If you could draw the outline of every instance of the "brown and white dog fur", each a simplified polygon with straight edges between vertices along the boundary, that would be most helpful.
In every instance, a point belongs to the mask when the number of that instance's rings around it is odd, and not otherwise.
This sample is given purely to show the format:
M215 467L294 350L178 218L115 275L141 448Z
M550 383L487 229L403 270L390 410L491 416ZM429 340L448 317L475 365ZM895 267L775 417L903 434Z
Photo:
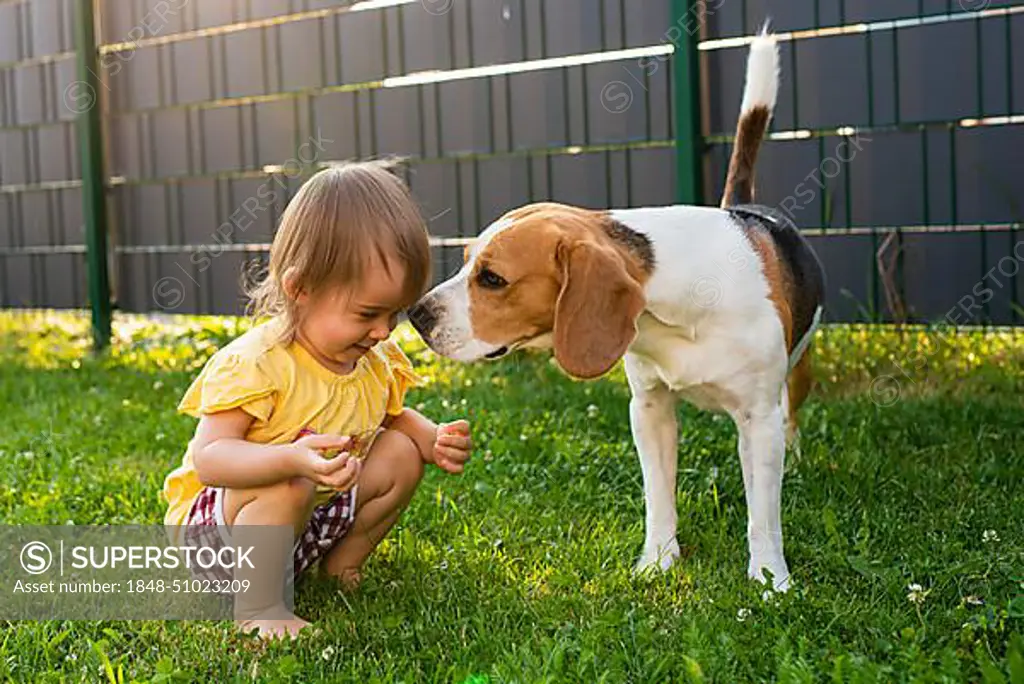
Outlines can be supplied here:
M642 466L646 507L646 540L636 569L667 568L678 558L676 492L678 428L675 402L681 399L706 409L726 412L736 422L748 514L749 576L764 582L767 568L778 591L788 589L789 575L781 536L780 499L787 432L796 429L796 413L811 387L807 347L819 320L823 296L823 274L815 256L794 226L782 214L752 204L755 161L774 107L778 85L778 51L773 37L762 33L751 45L741 112L722 207L674 206L595 211L556 203L537 203L510 211L484 230L466 250L464 267L454 276L431 291L409 311L409 319L433 351L464 363L501 356L519 347L552 348L558 364L568 375L585 380L606 374L622 357L632 394L630 410L632 432Z

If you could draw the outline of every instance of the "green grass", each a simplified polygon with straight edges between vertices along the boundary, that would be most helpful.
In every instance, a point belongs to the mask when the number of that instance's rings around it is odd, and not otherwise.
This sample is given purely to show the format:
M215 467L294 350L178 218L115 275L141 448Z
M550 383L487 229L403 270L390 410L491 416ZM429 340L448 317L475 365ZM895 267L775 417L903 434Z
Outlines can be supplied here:
M833 682L948 681L1024 682L1024 337L1008 333L943 334L935 331L832 328L819 334L815 362L823 384L803 413L802 451L787 458L783 519L794 590L767 603L745 576L745 511L733 428L728 420L682 406L679 493L680 540L686 558L667 574L640 580L629 573L643 540L642 478L629 435L627 393L621 371L593 384L568 381L541 355L470 367L441 362L404 333L404 344L430 382L409 401L437 420L470 417L479 449L463 477L431 472L400 525L368 563L365 584L356 594L341 595L324 581L299 586L297 612L319 624L324 635L260 650L221 622L24 622L4 624L0 640L0 680L35 681L194 681L365 681L522 682L829 681ZM67 315L0 315L0 524L159 523L164 510L157 497L165 473L179 462L194 422L173 412L178 398L209 353L245 326L237 321L188 319L162 325L121 318L111 353L91 358L85 319ZM912 582L928 591L921 604L907 600Z

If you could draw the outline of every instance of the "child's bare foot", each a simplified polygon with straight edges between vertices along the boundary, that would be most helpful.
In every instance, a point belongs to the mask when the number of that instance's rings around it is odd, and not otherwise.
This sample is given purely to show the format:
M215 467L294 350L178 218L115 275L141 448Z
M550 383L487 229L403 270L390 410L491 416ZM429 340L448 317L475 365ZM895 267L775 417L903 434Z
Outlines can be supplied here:
M343 569L325 571L326 574L336 579L341 584L343 591L355 591L361 585L362 577L360 570L356 568L341 568Z
M280 639L286 637L293 639L297 638L300 632L312 624L289 612L282 606L266 611L262 612L254 617L236 620L236 625L243 633L248 634L255 630L260 638L266 640Z

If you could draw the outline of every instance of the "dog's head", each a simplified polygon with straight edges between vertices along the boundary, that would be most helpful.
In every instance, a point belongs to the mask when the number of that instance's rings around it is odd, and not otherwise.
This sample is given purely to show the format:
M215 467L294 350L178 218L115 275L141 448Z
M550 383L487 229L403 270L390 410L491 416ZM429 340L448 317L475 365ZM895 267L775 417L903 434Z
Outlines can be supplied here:
M643 263L613 239L608 214L552 203L543 203L510 211L486 229L465 251L465 264L455 276L433 289L409 311L409 319L428 345L440 355L464 362L498 358L520 347L552 348L562 369L575 378L593 378L608 372L636 336L636 319L644 307L642 283L646 276Z

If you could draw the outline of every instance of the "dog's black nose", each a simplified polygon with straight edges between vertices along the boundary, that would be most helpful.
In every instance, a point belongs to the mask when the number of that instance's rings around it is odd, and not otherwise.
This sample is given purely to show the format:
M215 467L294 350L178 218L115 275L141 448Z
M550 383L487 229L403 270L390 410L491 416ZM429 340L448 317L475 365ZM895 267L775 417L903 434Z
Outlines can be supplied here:
M407 313L409 319L413 326L421 335L429 333L436 326L437 319L431 308L423 303L418 303L409 309Z

